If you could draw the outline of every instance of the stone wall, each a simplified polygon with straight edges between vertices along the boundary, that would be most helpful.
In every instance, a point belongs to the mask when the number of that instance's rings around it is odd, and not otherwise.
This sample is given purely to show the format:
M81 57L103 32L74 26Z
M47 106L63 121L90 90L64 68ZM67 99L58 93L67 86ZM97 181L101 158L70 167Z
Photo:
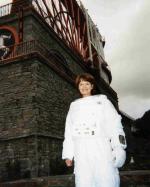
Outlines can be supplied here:
M61 157L62 144L64 129L65 117L69 107L70 102L77 96L77 92L70 82L68 82L56 73L45 64L35 59L30 60L28 59L0 67L0 141L0 166L1 180L13 180L17 178L21 178L58 174L64 173L65 169Z
M35 131L36 121L37 112L38 112L36 105L33 105L34 101L33 99L35 95L36 90L35 89L36 84L35 83L33 75L34 73L34 63L32 63L28 61L25 62L17 63L16 63L3 66L0 67L0 133L1 131L0 138L3 138L2 139L21 136L29 134L34 132Z
M63 135L62 133L64 130L65 117L67 113L69 106L70 102L76 97L77 97L77 92L75 88L70 84L66 81L64 80L49 68L47 66L37 62L36 67L36 72L34 76L34 77L36 81L37 88L36 89L36 95L35 100L36 98L36 103L38 106L39 112L37 120L37 125L38 123L37 129L38 127L37 132L41 134L45 134L51 136L62 137Z
M23 61L25 62L12 64L0 67L0 171L1 175L4 180L22 177L24 176L24 172L16 174L17 170L27 170L29 169L31 174L36 175L34 173L35 168L29 168L28 163L28 161L30 162L34 161L35 151L35 138L29 136L35 133L37 124L36 118L38 109L34 103L33 97L35 94L35 82L33 77L34 67L34 63L27 61ZM34 162L33 165L37 165ZM27 166L21 166L25 164Z
M28 57L25 61L21 57L19 61L13 62L13 58L11 63L0 67L0 171L1 181L6 180L13 180L21 178L59 174L65 173L66 168L65 168L64 163L61 159L62 144L63 138L65 118L71 101L77 96L77 92L75 88L61 76L55 72L44 62L37 59ZM57 50L64 58L67 64L66 64L74 74L78 74L84 72L84 68L77 63L81 59L73 54L71 52L68 47L61 42L61 41L45 24L38 15L37 15L30 10L24 14L24 41L28 41L33 39L42 42L50 49ZM5 18L0 18L2 24L15 27L18 31L18 18L16 14ZM58 66L58 68L60 63L56 62Z
M5 140L1 141L0 142L0 180L2 181L16 180L22 178L28 178L34 176L36 176L37 170L36 148L36 137L32 137L28 136L23 138L13 138L8 140L7 137Z

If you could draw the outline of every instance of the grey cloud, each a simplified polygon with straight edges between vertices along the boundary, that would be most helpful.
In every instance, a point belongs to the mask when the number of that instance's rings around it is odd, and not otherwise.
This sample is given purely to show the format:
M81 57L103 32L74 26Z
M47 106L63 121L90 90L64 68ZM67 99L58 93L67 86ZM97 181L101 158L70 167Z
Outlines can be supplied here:
M149 37L150 30L150 26L148 20L150 16L149 8L150 6L150 2L147 1L142 8L141 12L140 13L136 18L132 24L132 26L128 32L122 34L122 38L119 44L118 43L119 48L114 49L113 57L111 59L112 65L113 79L113 83L112 85L118 89L122 96L133 94L141 98L150 98L150 35Z
M144 112L149 110L150 108L150 99L145 99L137 97L134 95L129 95L131 96L120 97L119 103L121 104L119 105L120 107L123 111L127 111L128 114L136 119L136 118L140 118L144 113Z

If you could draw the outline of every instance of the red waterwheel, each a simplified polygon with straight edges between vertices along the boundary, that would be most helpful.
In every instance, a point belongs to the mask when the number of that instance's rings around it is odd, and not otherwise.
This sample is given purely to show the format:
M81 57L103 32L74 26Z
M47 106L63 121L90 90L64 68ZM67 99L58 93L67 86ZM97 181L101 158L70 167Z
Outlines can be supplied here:
M88 62L89 60L93 61L94 65L98 67L99 65L99 59L97 51L92 45L92 43L90 40L90 34L88 22L88 15L83 6L79 6L79 3L75 0L25 0L27 1L19 0L13 0L13 2L23 6L23 7L27 6L32 5L36 10L57 34L67 45L81 56L85 62Z
M84 59L88 58L89 54L88 47L86 19L85 16L82 11L78 4L75 0L33 0L32 3L33 5L40 14L45 20L54 30L59 36L59 37L67 43L69 47L78 52Z

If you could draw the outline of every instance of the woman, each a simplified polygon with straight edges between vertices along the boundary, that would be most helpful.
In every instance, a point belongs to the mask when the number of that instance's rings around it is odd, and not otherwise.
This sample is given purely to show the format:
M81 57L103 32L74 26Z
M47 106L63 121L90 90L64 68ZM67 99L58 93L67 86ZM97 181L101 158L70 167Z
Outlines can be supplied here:
M119 187L120 183L118 168L122 166L125 162L126 154L124 150L126 147L125 135L121 123L121 116L117 112L111 103L105 95L93 95L94 87L94 78L91 74L84 73L84 74L77 76L76 83L78 89L82 97L78 99L71 103L69 111L66 120L65 135L65 139L63 143L63 150L62 157L65 161L67 166L71 166L74 159L74 167L75 179L76 187Z

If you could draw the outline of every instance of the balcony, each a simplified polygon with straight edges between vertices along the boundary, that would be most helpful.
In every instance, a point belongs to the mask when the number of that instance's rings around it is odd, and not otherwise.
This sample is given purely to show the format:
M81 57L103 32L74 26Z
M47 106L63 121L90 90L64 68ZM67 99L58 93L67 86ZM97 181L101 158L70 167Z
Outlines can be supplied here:
M30 58L36 57L43 62L49 66L54 70L71 82L73 82L74 76L75 76L71 70L70 70L66 60L57 51L48 49L47 48L46 46L37 40L30 40L32 41L28 41L20 43L16 45L10 46L4 48L0 48L0 66L1 66L17 61Z

